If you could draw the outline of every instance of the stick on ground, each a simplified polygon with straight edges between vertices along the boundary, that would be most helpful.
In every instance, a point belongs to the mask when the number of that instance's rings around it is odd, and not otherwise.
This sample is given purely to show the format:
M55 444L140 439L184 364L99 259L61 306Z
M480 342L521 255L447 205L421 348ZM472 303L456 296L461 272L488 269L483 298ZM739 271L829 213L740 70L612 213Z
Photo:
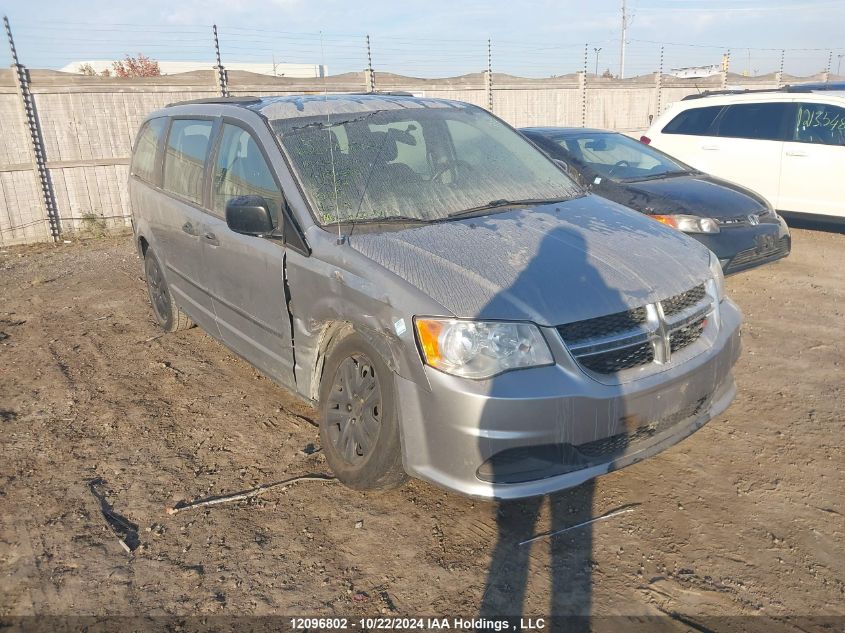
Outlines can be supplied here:
M616 516L634 511L640 503L632 504L581 523L558 530L538 535L529 539L519 542L520 546L528 544L545 538L549 538L593 523L611 518Z
M330 475L318 474L308 474L294 477L276 482L261 485L255 488L227 495L222 495L209 497L191 502L179 502L175 506L165 508L167 514L172 515L185 510L206 506L216 505L223 503L248 499L255 497L272 488L288 485L300 481L322 481L326 482L337 481L336 477Z

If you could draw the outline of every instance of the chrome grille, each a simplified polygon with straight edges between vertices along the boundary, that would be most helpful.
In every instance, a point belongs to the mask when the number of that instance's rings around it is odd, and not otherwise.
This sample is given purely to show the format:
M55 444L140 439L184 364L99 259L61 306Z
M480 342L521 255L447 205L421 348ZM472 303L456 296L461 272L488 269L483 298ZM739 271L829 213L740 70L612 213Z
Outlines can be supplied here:
M613 314L563 325L557 328L565 344L582 367L597 374L611 374L653 363L668 363L672 353L680 351L698 340L706 327L707 319L713 308L713 299L708 293L705 284L700 284L684 292L667 298L659 302Z
M704 284L701 284L685 292L661 301L665 317L672 316L699 303L704 299L706 292Z
M748 249L741 251L731 260L726 269L728 273L745 267L751 264L762 261L781 257L787 254L790 248L789 238L783 237L778 240L774 240L769 244Z
M646 308L640 307L626 311L564 325L558 328L564 340L574 342L611 335L621 331L633 329L640 325L645 324L647 317Z

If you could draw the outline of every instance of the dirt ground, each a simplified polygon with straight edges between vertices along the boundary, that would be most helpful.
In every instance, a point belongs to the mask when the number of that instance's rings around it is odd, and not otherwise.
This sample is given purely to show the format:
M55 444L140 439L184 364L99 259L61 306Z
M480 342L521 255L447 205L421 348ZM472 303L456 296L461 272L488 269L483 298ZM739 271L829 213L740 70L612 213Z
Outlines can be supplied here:
M728 291L745 313L743 356L735 370L740 392L730 409L687 440L656 457L550 499L499 506L472 500L414 480L401 489L377 495L353 492L336 483L301 482L251 500L167 515L164 508L183 500L236 491L299 474L327 472L311 409L259 374L199 329L161 337L153 321L130 236L0 251L0 616L60 614L441 615L516 614L673 615L675 623L702 621L711 616L766 615L779 619L795 615L845 615L845 235L794 229L794 253L785 261L728 279ZM571 525L630 504L631 512L525 546L518 543L534 534ZM138 526L138 534L126 533L127 552L105 519L95 492L119 515Z

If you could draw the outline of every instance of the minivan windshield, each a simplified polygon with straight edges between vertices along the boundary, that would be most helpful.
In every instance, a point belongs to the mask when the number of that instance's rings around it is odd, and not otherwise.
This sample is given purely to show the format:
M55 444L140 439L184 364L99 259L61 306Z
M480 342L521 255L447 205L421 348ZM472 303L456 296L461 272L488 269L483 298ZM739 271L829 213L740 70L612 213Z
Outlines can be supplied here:
M615 181L629 181L658 178L689 173L689 168L657 150L622 134L609 132L597 132L551 138L565 151L566 155L577 163L588 168L597 174Z
M361 112L271 120L271 125L283 144L316 211L317 221L323 225L350 222L434 222L462 215L480 214L512 205L564 200L580 195L584 192L556 165L513 130L479 108L450 106L442 107L408 107Z

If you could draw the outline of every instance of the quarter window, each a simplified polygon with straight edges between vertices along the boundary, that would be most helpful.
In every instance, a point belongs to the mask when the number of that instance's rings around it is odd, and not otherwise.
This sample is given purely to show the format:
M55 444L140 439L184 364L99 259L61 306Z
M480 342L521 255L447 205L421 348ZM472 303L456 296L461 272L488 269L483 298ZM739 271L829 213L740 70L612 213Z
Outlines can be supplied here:
M845 108L823 103L800 103L797 112L793 136L793 140L801 142L830 145L845 145Z
M147 121L142 128L138 136L132 160L131 169L132 174L141 179L148 182L155 182L156 165L155 160L160 139L166 129L167 117L162 117Z
M680 113L675 117L663 128L662 132L666 134L674 134L706 136L716 117L723 108L723 106L710 106L706 107L692 108Z
M270 169L258 145L250 133L243 129L234 125L224 124L222 137L214 170L213 193L212 207L214 212L223 217L228 201L235 197L247 195L260 196L266 201L275 225L278 226L282 200L281 191L277 186Z
M165 190L182 196L198 204L202 203L204 167L212 129L212 121L201 120L173 119L169 133L165 156L163 185Z
M784 140L784 118L791 104L787 103L750 103L746 104L729 105L722 115L718 124L718 136L723 137L763 140Z

